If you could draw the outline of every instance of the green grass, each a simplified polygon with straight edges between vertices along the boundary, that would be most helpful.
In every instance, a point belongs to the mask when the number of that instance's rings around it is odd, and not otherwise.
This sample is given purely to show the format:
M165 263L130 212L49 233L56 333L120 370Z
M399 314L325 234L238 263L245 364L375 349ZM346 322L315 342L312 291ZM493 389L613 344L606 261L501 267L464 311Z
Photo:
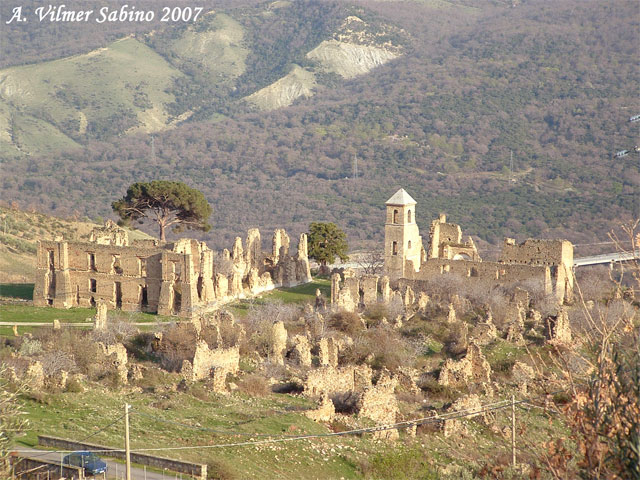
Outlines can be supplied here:
M128 394L97 388L81 393L60 393L46 394L36 399L26 399L24 403L30 423L29 433L18 441L22 446L36 446L38 433L81 440L92 435L90 442L117 447L121 447L123 426L121 421L100 432L100 429L114 422L120 415L125 403L132 405L131 422L131 449L142 448L211 445L257 440L265 437L221 434L202 429L273 435L327 433L327 428L306 418L300 411L313 407L313 402L303 398L275 394L260 398L251 398L244 395L220 396L212 395L204 401L185 393L176 392L160 395L133 392ZM347 445L351 449L361 441L356 438L341 438L219 448L200 448L172 451L156 451L158 455L202 463L220 463L232 474L232 478L358 478L358 473L351 454L345 455L337 445ZM360 448L379 448L367 439ZM180 424L198 426L192 428Z
M323 278L315 277L311 282L291 288L279 288L263 294L257 298L239 300L228 305L228 309L237 316L245 316L253 306L260 305L271 302L296 303L314 303L316 290L318 288L327 300L330 296L330 280Z
M33 296L34 284L29 283L27 284L0 284L0 297L6 297L24 299L28 300L32 300Z
M280 288L268 293L263 296L266 300L274 299L283 301L285 303L299 303L313 300L315 299L316 289L320 289L321 293L326 297L330 297L331 285L330 280L318 278L314 278L312 282L291 288Z
M7 305L0 305L0 321L24 324L24 327L20 324L20 333L25 332L24 328L29 323L53 323L54 319L58 320L62 323L73 323L92 322L92 318L96 313L95 308L81 308L59 309L51 307L36 307L29 305L21 305L9 304ZM115 316L120 317L128 321L138 323L149 323L150 325L155 322L176 321L175 317L171 317L139 312L131 312L109 311L110 318ZM12 331L11 327L0 327L0 335L12 335Z
M7 322L25 323L34 322L52 322L55 318L64 323L74 323L86 321L95 315L96 310L92 308L82 308L60 309L49 307L36 307L29 305L0 305L0 321Z

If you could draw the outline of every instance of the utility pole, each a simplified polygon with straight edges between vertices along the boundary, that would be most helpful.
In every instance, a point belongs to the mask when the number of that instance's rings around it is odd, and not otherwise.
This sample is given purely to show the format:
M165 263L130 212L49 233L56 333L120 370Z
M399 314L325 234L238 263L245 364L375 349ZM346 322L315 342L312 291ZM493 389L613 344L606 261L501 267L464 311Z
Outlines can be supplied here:
M512 183L515 180L513 170L513 152L511 149L510 154L510 173Z
M514 469L516 466L516 458L515 427L515 397L516 396L512 395L512 434L511 438L512 448L512 462Z
M357 180L358 176L358 162L357 155L354 155L354 180Z
M131 472L130 451L130 446L129 423L129 413L130 405L125 404L125 443L126 465L126 480L131 480Z

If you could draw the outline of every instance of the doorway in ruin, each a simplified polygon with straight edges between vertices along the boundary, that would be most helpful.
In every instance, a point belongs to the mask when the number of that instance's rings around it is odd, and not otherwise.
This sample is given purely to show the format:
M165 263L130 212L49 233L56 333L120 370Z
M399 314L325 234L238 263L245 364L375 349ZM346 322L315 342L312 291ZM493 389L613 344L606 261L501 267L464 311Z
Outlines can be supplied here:
M203 278L201 274L198 278L197 287L197 294L200 301L204 300L203 299L202 297L203 293Z
M56 285L55 280L55 259L53 250L48 250L48 271L45 278L46 283L47 287L46 288L47 296L51 298L55 297L55 289Z
M121 282L115 282L114 289L115 299L115 303L116 309L121 309L122 307L122 287Z
M147 287L145 286L140 286L139 296L140 302L140 310L144 312L147 311L148 307L148 296Z
M180 313L181 307L181 287L178 285L174 284L172 291L173 291L172 300L172 314L176 315Z

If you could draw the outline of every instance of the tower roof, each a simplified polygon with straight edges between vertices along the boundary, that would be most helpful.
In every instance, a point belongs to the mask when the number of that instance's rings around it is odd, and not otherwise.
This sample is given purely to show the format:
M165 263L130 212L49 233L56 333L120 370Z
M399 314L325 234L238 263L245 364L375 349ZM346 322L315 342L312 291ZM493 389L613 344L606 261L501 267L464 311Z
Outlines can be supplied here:
M384 204L389 205L414 205L417 203L402 187Z

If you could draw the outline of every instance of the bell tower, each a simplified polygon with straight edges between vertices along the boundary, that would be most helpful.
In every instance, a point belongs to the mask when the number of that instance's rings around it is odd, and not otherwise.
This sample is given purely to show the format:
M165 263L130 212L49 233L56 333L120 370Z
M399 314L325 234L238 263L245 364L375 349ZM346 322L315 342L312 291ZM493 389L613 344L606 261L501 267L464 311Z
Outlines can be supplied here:
M416 272L420 269L422 245L422 241L416 221L415 214L416 201L401 187L386 203L385 242L385 261L384 266L385 274L389 276L390 280L396 280L400 278L411 277L412 273Z

